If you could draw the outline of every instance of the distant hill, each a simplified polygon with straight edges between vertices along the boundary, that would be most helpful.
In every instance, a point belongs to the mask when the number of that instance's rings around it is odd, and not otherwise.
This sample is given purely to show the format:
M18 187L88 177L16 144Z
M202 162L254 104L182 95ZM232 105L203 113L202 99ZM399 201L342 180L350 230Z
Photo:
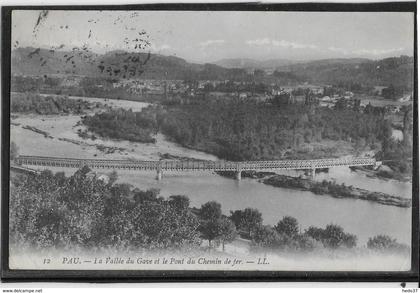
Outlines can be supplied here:
M12 68L12 73L30 75L55 74L70 74L90 76L95 77L102 76L106 76L118 78L138 76L144 75L147 78L163 79L181 75L182 77L200 69L201 65L191 64L180 58L169 56L164 56L155 54L139 53L130 53L122 51L112 51L105 54L96 54L86 51L79 50L69 51L55 51L44 49L28 48L20 48L12 51L12 56L11 60Z
M413 87L414 63L413 57L404 56L388 58L375 61L361 58L316 60L307 62L300 62L280 59L263 61L258 61L251 59L226 59L219 61L215 64L201 64L191 63L181 58L156 54L138 53L131 53L123 51L112 51L105 54L96 54L82 48L74 48L70 51L57 51L29 47L12 50L12 74L31 75L69 74L97 77L154 79L161 80L167 79L190 80L228 80L266 82L284 85L305 82L341 85L346 85L354 83L369 87L377 85L387 86L391 85L401 88L405 91L411 91ZM247 73L247 68L262 68L269 66L277 68L273 74L264 74L256 76Z
M276 59L264 60L262 61L253 59L245 58L233 58L229 59L222 59L213 63L226 68L232 68L255 69L274 69L281 66L289 65L302 62L303 61L296 61L285 59Z
M414 58L407 56L401 56L399 57L393 57L380 60L373 60L356 58L348 59L334 59L318 60L305 63L288 65L279 68L279 70L289 72L307 81L315 83L342 84L357 83L366 86L370 86L381 85L386 86L391 85L403 88L407 90L412 90L413 86L414 62Z
M78 49L71 51L57 51L27 47L13 50L11 57L12 73L22 75L74 74L95 77L129 78L160 79L207 79L211 80L218 79L242 79L246 74L245 70L231 69L224 68L213 64L200 64L190 63L181 58L156 54L138 53L132 53L121 51L112 51L105 54L96 54Z

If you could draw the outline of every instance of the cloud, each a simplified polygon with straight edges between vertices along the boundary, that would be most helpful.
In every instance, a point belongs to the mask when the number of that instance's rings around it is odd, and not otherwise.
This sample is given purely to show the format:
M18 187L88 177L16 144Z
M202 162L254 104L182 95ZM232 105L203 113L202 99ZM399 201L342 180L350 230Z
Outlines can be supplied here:
M271 44L271 40L267 38L262 39L250 40L246 41L246 42L248 45L259 46L267 45Z
M345 55L350 55L348 54L357 55L372 55L376 56L385 55L392 53L404 51L406 49L402 48L382 49L367 49L349 50L344 48L334 47L328 47L328 50L335 52L341 53Z
M354 51L353 52L354 54L358 54L375 55L384 55L392 53L404 51L405 49L401 47L401 48L383 49L362 49Z
M163 51L166 50L172 49L172 47L170 45L166 44L158 45L152 44L151 46L151 50L157 52Z
M316 49L319 47L318 46L311 44L305 44L294 42L283 40L278 40L266 38L261 38L263 39L249 40L245 43L251 46L269 46L280 47L296 49L305 49L307 48L312 49Z
M208 40L200 43L198 44L202 47L206 47L216 45L220 45L225 43L226 42L225 40L217 39L215 40Z
M342 48L331 46L332 47L328 47L328 50L335 52L341 53L345 55L349 54L349 51L343 48Z

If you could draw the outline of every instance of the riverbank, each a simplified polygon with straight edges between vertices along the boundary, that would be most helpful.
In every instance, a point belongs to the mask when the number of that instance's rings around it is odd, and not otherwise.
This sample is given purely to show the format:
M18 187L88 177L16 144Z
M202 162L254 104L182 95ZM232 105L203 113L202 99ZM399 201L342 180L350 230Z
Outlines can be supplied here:
M365 200L375 202L380 204L406 208L411 207L411 199L387 194L382 192L371 191L351 186L341 185L331 181L325 181L319 182L304 178L281 175L271 172L242 171L242 177L247 178L257 179L262 183L276 187L278 187L308 191L318 195L329 195L336 198L348 198ZM226 171L228 172L215 172L219 175L230 178L235 178L234 172Z
M411 182L412 180L411 174L404 174L393 170L389 167L385 165L381 165L377 170L375 170L371 167L365 166L361 166L349 167L354 171L359 171L365 173L367 177L374 178L385 179L383 180L392 179L397 180L403 182Z

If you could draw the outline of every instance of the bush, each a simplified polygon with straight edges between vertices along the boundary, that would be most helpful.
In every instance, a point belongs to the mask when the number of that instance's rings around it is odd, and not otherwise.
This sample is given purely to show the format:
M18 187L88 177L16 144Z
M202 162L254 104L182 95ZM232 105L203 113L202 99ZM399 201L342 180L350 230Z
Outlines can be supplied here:
M278 233L287 235L287 236L292 238L297 236L299 232L299 230L298 221L294 218L289 216L285 216L281 221L279 221L275 228Z
M410 250L408 249L410 248L403 244L398 243L396 239L394 239L387 235L377 235L368 239L367 246L368 248L374 250L382 250L380 251L389 250Z
M357 245L357 237L354 235L349 233L345 233L342 227L338 225L330 224L324 229L311 226L306 230L304 234L318 241L322 242L325 247L335 249L341 247L352 248Z

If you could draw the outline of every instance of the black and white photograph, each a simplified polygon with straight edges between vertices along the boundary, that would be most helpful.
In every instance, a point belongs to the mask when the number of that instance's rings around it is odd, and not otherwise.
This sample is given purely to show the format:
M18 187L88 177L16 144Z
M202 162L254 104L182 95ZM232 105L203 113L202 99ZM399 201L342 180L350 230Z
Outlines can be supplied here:
M418 208L413 187L413 170L417 166L415 134L417 100L414 11L348 11L214 10L150 9L138 9L12 9L10 29L10 88L8 97L10 108L10 161L8 199L8 265L11 270L195 271L412 272L413 242L413 211Z

